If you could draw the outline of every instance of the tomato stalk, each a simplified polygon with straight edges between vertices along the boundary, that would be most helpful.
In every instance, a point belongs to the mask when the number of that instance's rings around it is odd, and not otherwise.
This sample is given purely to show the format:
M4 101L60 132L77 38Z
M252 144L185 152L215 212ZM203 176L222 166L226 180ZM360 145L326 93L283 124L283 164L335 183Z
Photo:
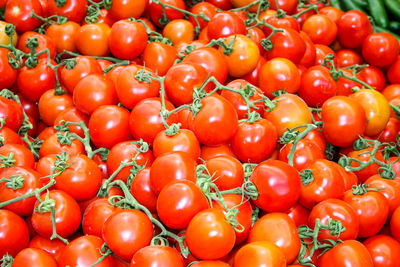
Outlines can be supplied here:
M318 4L323 3L325 4L329 1L323 0L321 0L315 3L310 3L307 5L306 5L302 2L299 3L298 7L301 8L305 8L305 9L295 14L291 15L293 17L297 20L300 16L308 12L314 10L317 14L318 12Z
M353 185L352 188L353 192L352 190L353 195L362 195L368 192L369 191L380 191L384 189L368 188L370 186L367 184L360 184L358 185Z
M112 0L104 0L100 2L97 3L91 0L88 0L89 5L87 11L87 15L85 18L85 22L89 24L98 22L99 20L99 16L101 16L101 12L100 9L104 7L106 9L110 9L112 5Z
M16 162L16 160L14 158L14 154L12 151L8 156L0 155L0 169L7 168L9 168L13 166Z
M334 147L331 143L327 143L326 145L325 152L324 150L325 155L327 158L327 159L332 161L335 157L336 156L335 145Z
M123 192L124 196L121 200L121 196L113 196L109 198L109 203L114 206L121 208L133 208L142 211L146 214L153 224L157 226L162 231L157 236L153 237L151 244L158 244L155 242L160 242L161 239L166 244L168 244L168 241L166 237L170 237L178 242L179 246L181 250L181 254L186 258L189 254L189 250L183 243L185 236L181 237L167 230L163 224L155 218L153 216L149 210L144 206L142 205L134 198L126 184L120 180L115 180L107 186L112 187L112 186L119 187Z
M165 37L160 33L156 31L152 31L149 27L143 20L139 19L130 18L127 20L139 22L143 24L143 25L146 29L146 31L149 37L148 38L148 43L155 42L159 42L164 43L170 45L172 45L172 41L169 39Z
M399 104L396 106L392 104L390 104L391 109L395 112L397 118L400 119L400 104Z
M14 34L16 29L15 25L11 24L7 24L5 28L5 32L10 38L10 44L6 45L4 45L0 44L0 47L4 48L10 51L8 55L9 60L9 64L15 69L20 69L23 65L23 57L25 54L20 50L16 48L15 47L13 43Z
M11 267L14 260L12 256L8 254L5 254L0 261L1 263L0 267Z
M17 190L24 187L24 184L25 180L20 173L16 175L12 175L8 177L10 178L4 178L0 179L0 182L6 182L4 186L13 190Z
M249 26L255 22L258 21L258 18L261 12L262 11L266 11L270 6L270 2L267 0L258 0L254 1L245 6L229 10L232 12L245 11L246 11L246 16L249 18L245 21L245 25L248 26ZM249 9L257 4L258 6L257 11L254 13L249 11Z
M46 32L45 27L50 26L48 25L56 24L60 25L64 24L69 20L64 16L53 15L45 18L36 14L34 10L32 10L30 15L32 18L36 18L42 21L43 22L39 28L38 27L37 32L41 34L45 34Z
M110 255L115 254L107 247L108 246L104 243L101 248L100 251L100 252L102 256L94 263L89 266L89 267L93 267L100 263L107 257Z

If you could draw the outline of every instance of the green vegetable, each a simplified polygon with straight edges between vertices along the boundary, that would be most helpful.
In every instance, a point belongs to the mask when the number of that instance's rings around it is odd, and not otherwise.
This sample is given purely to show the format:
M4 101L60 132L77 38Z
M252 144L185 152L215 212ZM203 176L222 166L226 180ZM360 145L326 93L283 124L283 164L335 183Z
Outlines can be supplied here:
M343 10L343 9L339 0L332 0L330 1L331 5L331 6L335 7L341 10Z
M376 32L386 32L394 36L399 42L400 45L400 36L397 34L396 34L389 30L378 26L375 26L374 28Z
M386 12L383 0L368 0L369 9L370 13L374 20L377 25L382 27L387 28L389 24L389 21L388 16Z
M392 31L399 33L400 33L400 22L396 21L391 21L390 23L389 21L389 26L388 28Z
M400 0L384 0L384 3L388 11L400 21Z
M345 11L352 10L359 10L365 13L366 13L366 12L362 6L358 5L355 1L351 0L342 0L342 5L343 3L344 9Z

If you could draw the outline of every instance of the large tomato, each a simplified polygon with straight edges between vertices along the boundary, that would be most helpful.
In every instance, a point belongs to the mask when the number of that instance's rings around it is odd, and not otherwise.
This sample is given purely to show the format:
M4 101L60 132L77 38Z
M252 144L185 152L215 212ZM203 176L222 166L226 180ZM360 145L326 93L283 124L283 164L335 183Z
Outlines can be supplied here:
M13 212L3 209L0 212L0 256L2 257L7 254L14 256L28 245L29 239L29 232L28 227L26 223L23 219Z

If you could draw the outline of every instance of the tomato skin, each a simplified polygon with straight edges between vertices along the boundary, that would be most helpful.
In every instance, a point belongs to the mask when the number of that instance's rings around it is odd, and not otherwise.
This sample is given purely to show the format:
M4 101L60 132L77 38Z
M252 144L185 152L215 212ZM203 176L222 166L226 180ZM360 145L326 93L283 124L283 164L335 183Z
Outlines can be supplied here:
M39 151L39 157L43 157L47 155L57 154L61 154L63 150L64 151L71 157L77 156L79 154L86 154L83 144L77 139L72 140L72 144L70 145L61 145L57 137L57 133L53 133L49 137L45 139Z
M172 45L177 45L183 42L189 43L193 41L195 38L194 27L192 23L185 19L178 19L170 21L166 26L165 24L165 26L162 33L164 37L168 38L174 44Z
M280 90L293 94L297 92L300 88L301 76L299 71L295 64L289 60L285 58L273 58L266 63L262 66L260 75L259 80L260 87L266 95L267 97L272 98L274 92Z
M369 188L371 188L380 189L380 193L384 195L388 202L389 208L389 216L391 216L396 209L400 204L400 183L397 179L395 180L391 180L383 178L382 178L378 175L373 175L373 176L369 178L363 183L368 184L369 184Z
M157 71L158 75L164 76L170 68L178 57L177 52L175 47L170 45L159 42L153 42L148 44L144 50L142 57L145 66L153 70L153 71Z
M151 2L150 1L149 10L150 17L153 23L159 27L163 27L163 26L160 22L160 20L163 16L163 10L161 5L157 3ZM181 19L185 16L180 11L173 9L169 7L165 7L165 11L166 17L170 20ZM160 0L160 2L174 6L178 8L186 10L185 5L185 4L183 0Z
M55 260L58 261L60 255L63 249L65 248L66 244L61 241L62 240L56 239L51 240L38 235L37 235L31 239L28 246L30 248L35 248L40 249L45 251L54 257Z
M250 177L250 181L254 183L259 193L258 197L254 202L258 207L268 212L281 212L285 211L294 205L300 197L300 191L301 181L297 170L286 163L276 160L268 160L259 164L253 171Z
M227 156L232 157L236 159L236 156L233 151L229 144L220 144L222 145L214 146L209 146L203 145L201 148L201 153L200 158L206 161L216 157L223 156Z
M277 101L275 108L269 112L265 112L263 117L274 124L277 129L278 133L278 137L282 137L282 135L288 130L286 129L291 129L301 125L308 124L312 122L312 115L306 103L299 96L291 94L284 94L272 99Z
M59 263L59 267L73 266L77 266L81 265L88 266L95 263L98 259L102 257L101 248L104 242L101 238L94 236L90 235L86 235L77 238L72 241L65 247L60 256ZM97 266L102 267L108 267L115 266L113 258L109 255L102 260L101 263L96 264Z
M159 132L156 136L153 142L153 146L154 156L157 157L166 153L176 151L181 151L190 154L193 159L197 161L200 156L200 145L195 135L192 131L185 129L180 129L177 134L173 136L169 136L163 131Z
M399 84L400 82L400 74L399 76L400 68L400 57L398 57L389 68L387 72L387 77L390 83L395 84Z
M365 68L359 73L360 78L365 82L376 89L376 90L381 92L385 87L386 83L386 79L384 74L383 73L379 68L373 66L369 66ZM390 81L389 71L388 73L388 78Z
M210 173L214 177L213 181L216 186L221 190L227 190L239 187L243 184L244 178L244 171L242 165L239 160L233 157L225 155L217 155L217 156L206 160L205 164L207 168Z
M344 193L344 182L342 177L338 170L337 166L332 162L325 159L318 159L308 166L307 169L311 169L313 177L313 181L304 186L302 184L301 191L301 195L299 203L308 208L312 208L315 204L327 199L334 198L341 198Z
M323 104L322 109L323 132L327 141L336 146L343 147L351 146L355 140L357 140L359 136L363 134L367 126L367 121L364 109L358 102L350 98L343 96L336 96L329 99ZM347 134L339 136L337 135L337 131Z
M336 55L334 51L328 46L319 44L315 44L316 54L315 61L314 65L320 65L322 64L324 59L328 54L332 54L334 56L333 60L334 60L335 65L337 65Z
M198 261L192 265L190 266L197 267L227 267L232 266L222 261L212 260L209 261Z
M209 18L211 19L215 15L217 14L217 7L214 5L210 3L206 2L201 2L196 4L191 8L190 12L194 14L199 14L202 12ZM198 18L200 29L203 29L206 25L207 27L208 22L201 18ZM189 21L195 26L197 26L197 24L193 16L189 16Z
M56 94L55 90L48 90L42 94L39 100L39 113L41 118L47 125L52 126L56 118L59 114L65 110L74 106L72 98L69 94L57 95Z
M299 204L295 203L290 209L284 212L295 222L296 226L297 227L299 227L301 225L306 225L308 222L309 212L310 211Z
M320 257L318 261L318 266L335 267L339 267L352 266L359 267L363 266L368 267L373 267L374 265L371 256L368 251L366 247L360 242L355 240L346 240L340 244L329 250Z
M366 14L358 10L352 10L347 12L346 12L339 18L337 22L338 32L338 39L341 45L345 47L351 48L355 48L360 47L362 43L367 36L373 32L372 26Z
M294 9L296 8L297 4L298 3L294 0L277 0L278 7L289 14L291 14ZM271 1L271 6L269 7L273 10L277 10L277 7L275 2L273 1Z
M177 250L167 246L148 246L143 248L136 252L131 261L130 267L153 266L158 265L165 267L184 267L185 265L182 257Z
M15 82L17 78L17 70L12 68L8 61L8 55L9 51L8 50L4 48L0 48L0 88L10 88Z
M219 12L211 18L207 25L208 25L208 29L207 34L209 39L217 39L227 37L236 34L246 34L246 27L244 21L236 14L232 12L226 11L222 11L224 12Z
M231 103L221 96L216 94L214 94L201 99L202 109L195 115L193 122L193 129L198 139L202 144L211 145L217 145L228 142L234 135L238 125L238 117L236 112Z
M91 74L102 74L102 70L100 65L97 60L91 57L87 56L80 56L75 58L76 62L75 67L71 69L67 69L65 66L61 67L60 79L62 84L68 89L68 92L72 94L75 87L78 83L81 80L85 77Z
M12 24L16 26L16 30L19 32L24 32L32 30L40 26L41 22L39 19L31 17L31 11L34 11L36 15L42 15L42 6L38 0L8 0L6 4L5 9L4 17L5 21Z
M234 246L236 237L235 236L235 231L228 222L220 209L214 208L210 208L197 213L190 222L186 231L186 241L189 249L196 258L208 260L218 259L228 255Z
M86 125L88 125L89 120L89 116L80 111L75 107L71 107L59 113L54 122L53 126L55 126L59 125L62 120L70 122L73 122L78 123L82 121ZM80 126L74 125L68 125L70 132L75 133L82 137L84 137L84 133L82 128Z
M302 75L300 88L298 92L300 97L309 105L313 107L317 107L322 105L325 101L332 97L336 95L337 88L336 87L336 81L332 78L328 69L324 67L320 66L315 66L310 68Z
M16 101L8 99L4 97L0 96L0 117L4 119L5 119L5 123L8 128L14 131L18 131L23 121L23 112L21 107Z
M258 62L255 68L249 73L240 78L243 79L255 86L260 86L259 81L262 67L267 61L261 54ZM240 118L240 114L238 112L238 114Z
M95 110L101 106L106 105L115 105L118 103L117 94L113 82L105 76L98 74L90 74L79 81L76 85L73 91L73 101L75 105L78 109L86 114L92 114Z
M364 58L369 64L380 67L385 67L391 65L397 58L400 50L399 43L396 38L392 35L388 33L372 33L365 38L362 44L362 54Z
M392 236L398 241L400 240L400 208L397 207L392 214L392 216L390 220L390 231Z
M336 39L337 33L337 28L336 23L332 21L329 17L320 14L316 14L308 18L304 23L301 30L308 34L313 42L313 43L318 44L328 45L332 43Z
M293 167L300 171L308 167L308 165L312 163L318 159L322 159L326 158L325 153L324 154L325 149L321 149L317 144L310 140L302 139L297 143L293 157ZM283 146L279 153L279 160L284 162L288 162L288 157L292 148L294 144L290 143Z
M103 105L96 109L91 115L89 121L89 130L91 139L95 146L100 147L112 148L117 143L131 139L131 134L129 128L129 112L125 109L116 105Z
M149 218L142 211L130 209L126 209L114 213L105 221L102 232L103 239L109 247L117 256L126 261L130 261L135 253L140 249L150 244L150 242L153 236L153 226Z
M30 49L26 45L29 40L29 38L36 38L38 42L38 46L35 48L35 52L37 53L42 51L46 49L46 47L49 51L51 60L52 59L54 59L56 55L56 50L55 43L48 36L31 31L28 31L23 33L20 37L18 41L17 48L26 53L31 53ZM44 53L40 55L39 54L38 58L45 59L47 59L47 53ZM53 65L57 65L54 63L53 61Z
M305 32L301 31L300 30L300 35L304 42L305 42L306 48L305 52L302 58L299 63L301 65L306 67L310 67L314 65L316 56L316 49L314 44L309 36Z
M111 16L116 20L128 19L128 18L132 17L136 19L140 18L140 17L144 12L148 4L148 1L144 0L140 0L136 1L132 0L128 1L120 0L116 0L112 2L111 7L109 10Z
M171 152L156 158L151 166L150 171L150 179L153 191L158 195L161 191L168 183L172 181L185 180L196 182L196 169L197 163L187 153L183 152Z
M26 223L23 219L13 212L3 209L0 212L0 256L3 257L7 253L14 257L18 252L27 247L29 240L29 231Z
M39 173L30 168L20 166L22 167L12 167L5 169L0 172L0 178L10 178L11 175L21 175L24 180L23 187L18 189L14 190L8 187L5 182L0 183L0 202L4 202L23 195L30 193L36 189L41 187L42 185L40 178L41 177ZM28 216L32 214L34 205L37 198L33 196L6 206L4 208L12 211L21 216Z
M392 237L385 235L377 235L369 238L363 242L364 246L368 249L370 255L371 255L374 266L379 267L400 266L400 265L397 261L396 256L400 251L400 243Z
M109 46L108 42L111 29L107 24L103 23L97 23L95 24L88 24L81 26L79 32L78 32L75 40L75 44L79 52L84 55L93 56L106 56L109 52Z
M56 48L57 53L60 53L66 50L69 51L76 52L77 50L75 43L75 39L80 27L78 23L71 21L69 21L64 24L59 25L57 24L53 24L48 27L46 34L54 43Z
M286 263L292 263L297 256L299 252L300 248L300 241L295 224L292 220L287 214L281 213L269 213L263 216L255 223L250 231L248 242L249 243L260 241L268 241L273 243L279 247L284 254L286 259Z
M139 203L143 205L147 208L152 212L156 213L156 208L157 196L153 190L151 186L150 175L150 169L151 168L147 167L138 172L135 178L132 182L130 190L131 193Z
M277 132L275 127L272 123L267 120L261 118L257 121L253 123L245 122L241 122L238 126L236 132L232 138L231 142L233 151L242 162L258 163L268 158L276 147L277 139Z
M52 190L48 192L49 196L49 199L53 199L55 202L55 208L56 228L57 234L63 237L67 237L74 233L79 227L81 220L81 213L79 207L77 203L71 196L64 192L60 190ZM53 233L51 220L50 217L50 212L44 213L40 213L34 210L32 217L32 225L35 231L39 234L44 237L51 237L52 233ZM41 200L44 201L47 193L41 194ZM40 204L39 201L36 201L35 206L36 207Z
M238 250L234 258L234 266L240 267L251 266L260 266L264 265L274 267L279 267L286 266L286 261L285 256L281 249L278 246L271 242L265 241L259 241L246 244Z
M174 229L185 229L193 217L199 212L210 207L207 199L203 194L200 188L196 186L196 184L190 181L182 181L173 181L164 186L160 192L157 199L157 213L163 223L168 227Z
M326 16L332 20L333 22L337 23L337 22L339 19L344 13L343 11L335 7L331 6L325 6L319 10L319 13Z
M37 248L25 248L17 254L11 266L20 267L26 266L26 263L29 263L29 266L36 267L57 267L57 263L53 256L41 249Z
M342 67L340 68L351 66L357 64L361 65L363 63L363 59L362 58L356 51L349 49L341 49L336 51L336 56L338 67Z
M34 168L35 160L32 152L26 147L20 144L4 144L4 145L0 147L0 155L5 156L9 156L12 152L13 154L13 159L16 161L13 165L13 167L19 166L27 168ZM2 170L3 172L7 169L3 168Z

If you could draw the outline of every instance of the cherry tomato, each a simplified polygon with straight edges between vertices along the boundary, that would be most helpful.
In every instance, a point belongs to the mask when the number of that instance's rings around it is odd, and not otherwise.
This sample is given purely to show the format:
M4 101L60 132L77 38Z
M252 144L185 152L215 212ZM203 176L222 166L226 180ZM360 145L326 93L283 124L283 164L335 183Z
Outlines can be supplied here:
M18 131L23 121L23 111L21 107L16 101L0 96L0 117L5 120L5 125L10 129L14 131Z
M109 11L111 15L115 20L119 20L131 18L132 17L136 19L140 18L140 16L144 13L146 8L148 4L148 1L144 0L127 0L129 1L121 0L113 0L110 8Z
M35 49L36 53L44 51L46 48L49 50L50 58L54 59L56 55L56 47L54 41L51 39L46 35L40 34L32 31L28 31L23 33L20 37L18 41L17 48L26 53L30 53L31 52L30 48L27 47L27 44L30 38L36 38L38 45ZM47 58L47 53L42 53L42 54L37 57L39 58ZM52 64L55 65L57 64Z
M51 240L49 238L45 238L39 235L37 235L31 239L28 246L30 248L35 248L40 249L45 251L54 257L55 260L58 261L60 255L63 249L65 248L66 244L60 240L59 239L55 239Z
M196 4L191 8L190 12L197 15L201 13L201 12L210 19L216 15L217 13L217 7L214 5L210 3L206 2L200 2ZM202 29L209 24L208 23L202 18L197 17L197 21L198 19L200 29ZM194 26L198 26L193 16L189 16L189 20Z
M239 187L243 184L244 178L244 171L242 166L239 160L230 156L220 155L209 159L205 163L210 175L212 175L214 184L221 190L226 190L233 189Z
M12 67L9 63L8 60L8 56L9 50L8 50L4 48L0 48L0 88L10 88L15 82L17 78L17 70L13 68Z
M145 66L157 72L158 75L164 76L178 58L178 55L175 47L164 43L158 42L152 42L147 45L142 55L142 58Z
M367 36L364 40L362 44L362 54L364 58L369 64L380 67L390 66L397 58L399 54L400 49L398 40L392 35L388 33L382 33L373 33Z
M80 111L75 107L71 107L59 113L54 122L53 126L61 125L65 124L60 122L62 121L71 122L77 123L82 122L86 125L88 125L89 120L89 116L88 116ZM84 137L84 133L82 128L80 126L74 125L68 125L70 133L75 133L82 137Z
M39 100L39 113L41 118L47 125L52 126L57 116L62 112L74 106L72 98L69 94L57 95L55 90L48 90L42 94Z
M325 158L325 149L323 150L315 143L313 141L305 139L301 139L297 144L293 156L293 166L299 171L301 171L308 167L308 165L312 163L316 160ZM293 143L288 143L282 147L282 148L279 152L279 160L284 162L288 162L288 157L293 147Z
M366 14L358 10L351 10L346 12L339 18L337 22L338 32L338 39L341 45L348 48L356 48L361 46L364 40L367 36L373 32L373 29L370 21Z
M273 267L277 267L286 266L286 262L285 255L279 247L273 243L268 241L260 241L256 242L253 242L245 245L239 249L234 258L234 266L240 267L251 266L259 266L264 265Z
M19 32L24 32L32 30L40 26L41 22L40 20L31 16L31 12L34 11L36 15L42 16L42 7L39 0L8 0L5 7L4 16L5 21L12 24L16 26L16 30Z
M18 252L27 247L29 240L29 232L28 227L26 223L23 219L13 212L3 209L0 212L0 254L2 258L6 253L14 257Z
M174 20L170 21L167 25L166 24L163 30L163 36L169 39L174 44L172 45L176 45L182 42L191 42L195 39L195 35L194 28L193 24L187 20L183 19L176 19L178 20Z
M382 178L378 175L374 175L365 181L364 183L369 185L369 188L379 189L379 192L384 195L388 202L389 208L389 216L393 213L400 204L400 182L397 180L393 180Z
M338 30L337 29L336 23L326 16L321 14L316 14L308 18L304 23L301 30L308 34L311 39L315 44L319 44L328 45L332 43L336 38Z
M379 267L384 267L395 266L400 265L397 263L396 256L400 251L400 243L392 237L385 235L377 235L367 239L363 242L364 246L368 249L370 255L371 255L374 266Z
M75 39L75 44L79 52L85 55L92 56L106 56L109 52L109 37L111 29L107 24L103 23L97 23L95 24L88 24L81 26L81 27Z
M181 151L190 154L193 159L197 161L200 155L200 145L195 135L192 131L185 129L180 129L175 135L171 136L167 135L165 131L162 131L157 134L153 142L153 146L154 156L157 157L166 153L174 151Z
M147 167L139 171L133 180L131 184L130 192L140 204L144 205L147 208L152 212L156 212L156 208L157 196L153 190L151 185L150 176L150 169L151 168Z
M147 266L158 265L166 267L185 267L184 261L182 257L177 250L167 246L148 246L141 249L135 253L130 263L130 267L136 267Z
M17 254L13 261L12 265L16 267L21 267L26 266L27 263L29 263L29 266L36 267L46 266L51 267L56 267L58 266L56 261L52 255L41 249L37 248L25 248Z
M216 39L227 37L235 34L246 35L246 27L244 21L236 14L232 12L226 11L222 11L224 12L219 12L211 18L207 25L208 27L207 35L210 40L213 39L218 40Z
M399 84L400 82L400 74L399 76L400 68L400 58L399 56L389 68L387 72L387 76L390 83L395 84Z

